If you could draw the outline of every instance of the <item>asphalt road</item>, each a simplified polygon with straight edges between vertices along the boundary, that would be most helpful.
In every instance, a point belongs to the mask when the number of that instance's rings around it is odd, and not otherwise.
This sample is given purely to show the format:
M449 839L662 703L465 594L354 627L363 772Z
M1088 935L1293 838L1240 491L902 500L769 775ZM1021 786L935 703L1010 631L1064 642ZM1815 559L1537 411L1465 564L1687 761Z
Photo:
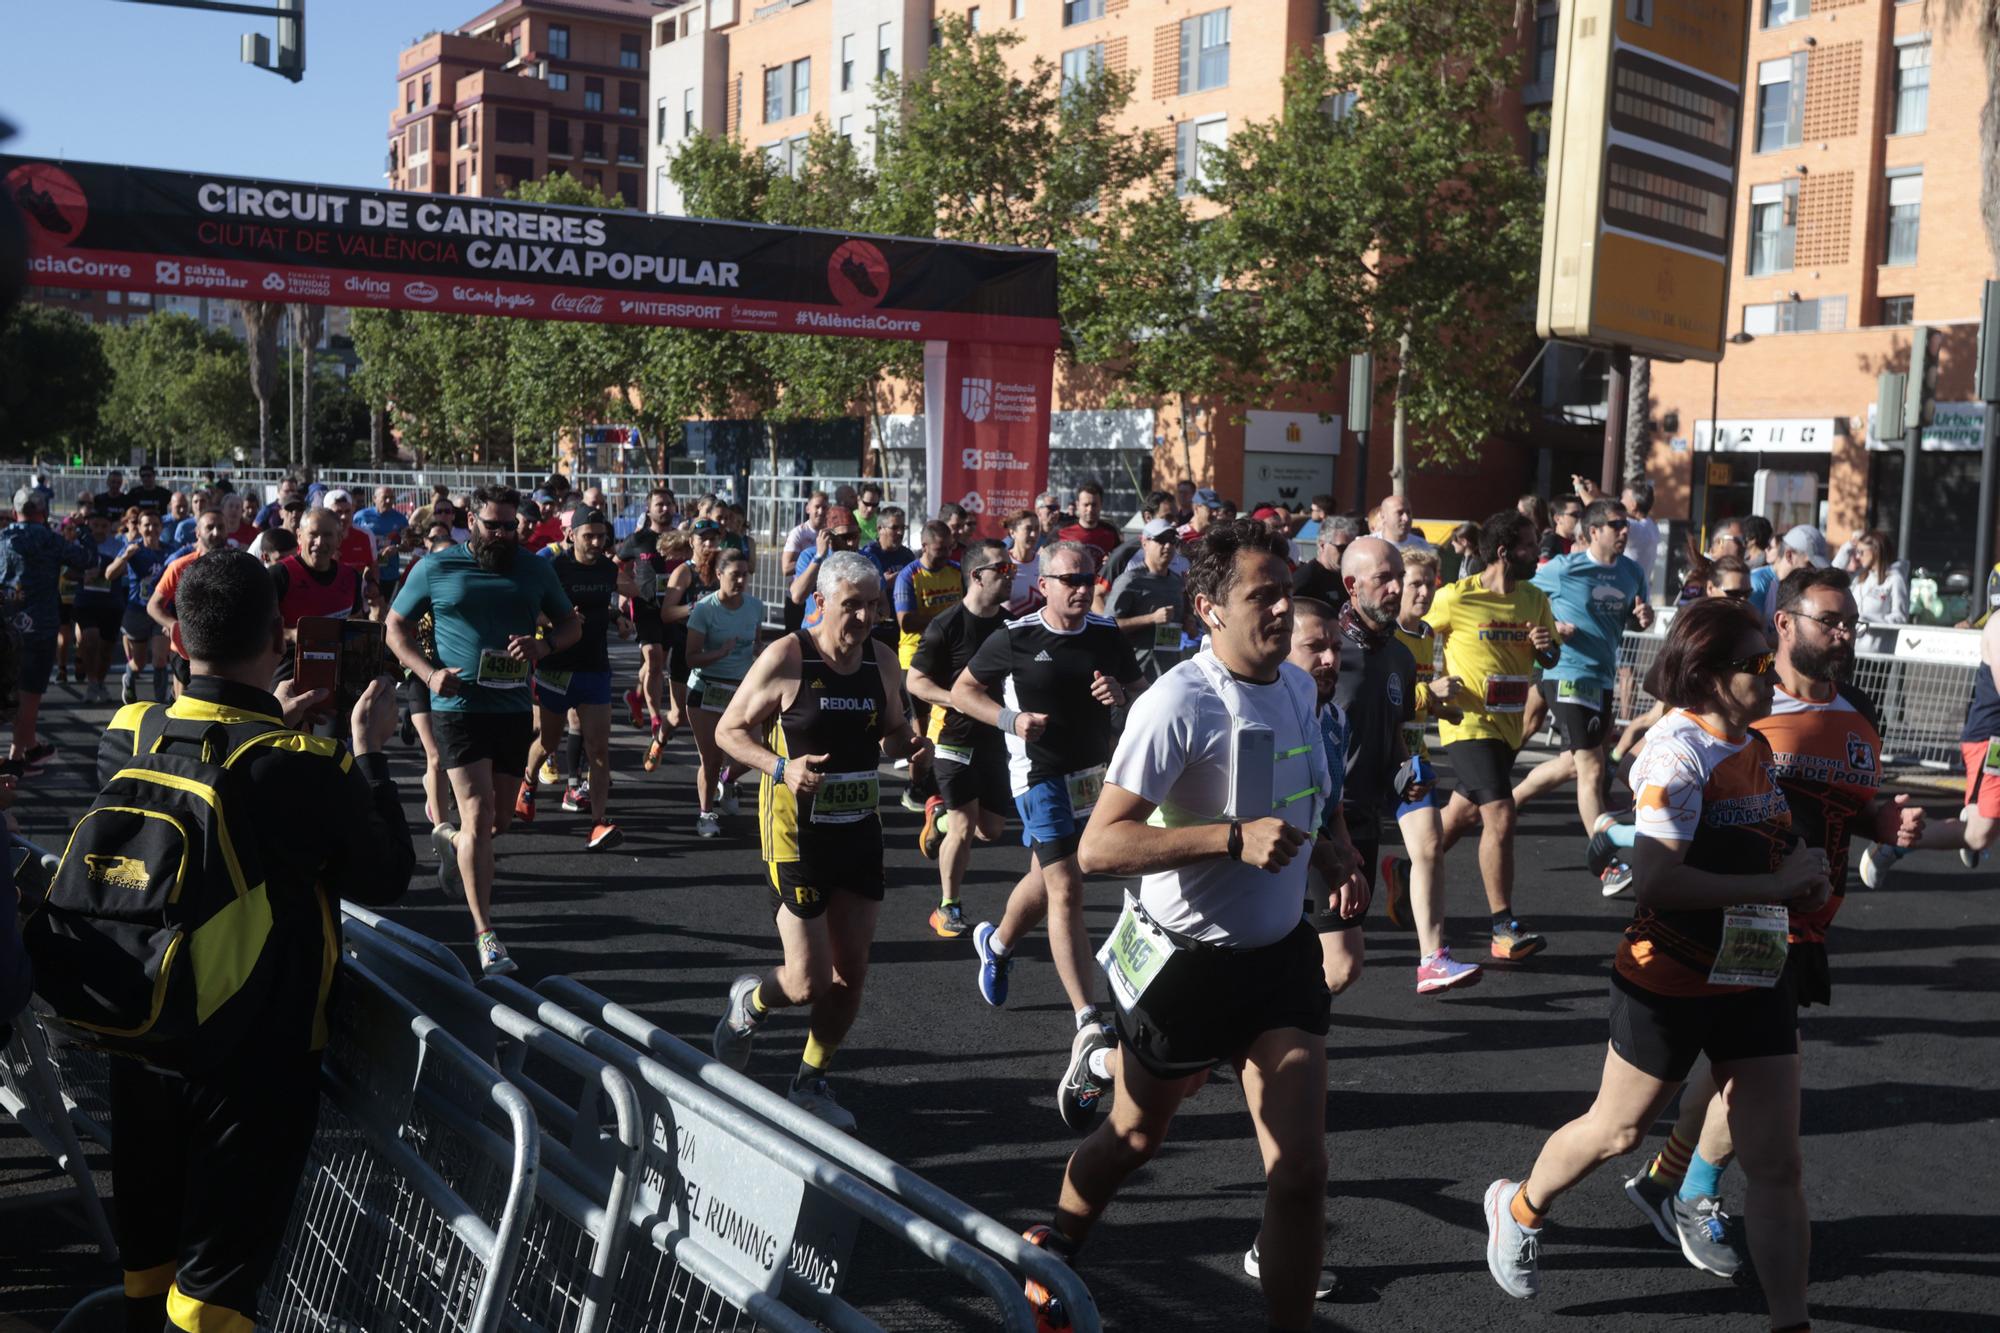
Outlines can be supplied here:
M1766 1328L1754 1282L1718 1280L1689 1268L1626 1203L1618 1184L1644 1157L1614 1163L1561 1202L1543 1250L1543 1295L1531 1303L1504 1298L1484 1270L1480 1195L1494 1176L1523 1174L1545 1135L1588 1105L1602 1060L1609 958L1630 903L1604 900L1584 869L1573 809L1559 798L1531 807L1522 821L1517 910L1551 941L1546 954L1448 999L1413 994L1414 937L1371 917L1367 974L1335 1003L1328 1101L1331 1160L1329 1258L1342 1279L1320 1328ZM1890 890L1853 893L1833 933L1835 1005L1807 1016L1803 1125L1814 1238L1812 1297L1817 1329L1991 1330L2000 1311L2000 1173L1994 1155L2000 1088L2000 909L1993 872L1964 872L1948 854L1906 860ZM1025 948L1006 1011L980 1001L970 942L937 940L924 924L937 887L894 779L884 783L891 879L862 1013L832 1072L863 1138L1011 1226L1046 1220L1072 1140L1053 1108L1070 1018L1041 938ZM726 821L722 840L696 840L689 741L677 741L659 773L640 773L641 733L618 726L613 811L628 837L615 852L584 854L584 817L560 813L551 791L539 822L502 840L496 897L498 927L530 980L565 972L704 1045L733 975L778 957L750 814ZM1130 1182L1083 1256L1082 1269L1112 1330L1259 1327L1262 1303L1240 1260L1259 1223L1263 1185L1248 1118L1234 1083L1216 1083L1188 1102L1160 1159ZM0 1215L0 1313L46 1328L80 1292L116 1277L87 1253L70 1221L46 1210ZM958 1328L972 1319L953 1284L864 1232L850 1298L892 1328ZM27 835L57 845L90 794L87 759L109 710L79 708L61 686L48 697L61 759L16 808ZM391 743L423 862L398 918L471 955L466 916L435 889L412 750ZM976 853L966 893L968 914L993 918L1027 854L1008 846ZM1484 914L1469 846L1446 864L1456 948L1477 957ZM804 1039L802 1021L784 1016L762 1034L750 1073L782 1087ZM17 1128L0 1124L0 1194L33 1182ZM1093 883L1088 918L1098 934L1114 921L1117 885ZM1740 1205L1742 1177L1732 1171L1724 1194Z

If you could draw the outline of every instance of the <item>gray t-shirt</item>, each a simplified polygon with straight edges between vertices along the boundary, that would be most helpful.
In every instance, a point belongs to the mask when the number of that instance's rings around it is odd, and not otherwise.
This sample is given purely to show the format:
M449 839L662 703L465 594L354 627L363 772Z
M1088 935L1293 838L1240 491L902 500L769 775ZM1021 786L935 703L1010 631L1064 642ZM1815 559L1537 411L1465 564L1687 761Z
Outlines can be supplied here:
M1136 617L1164 608L1168 609L1168 624L1148 626L1127 633L1134 652L1146 676L1156 679L1181 660L1182 621L1184 602L1184 579L1172 570L1160 575L1152 574L1141 561L1133 561L1114 582L1105 607L1114 618Z

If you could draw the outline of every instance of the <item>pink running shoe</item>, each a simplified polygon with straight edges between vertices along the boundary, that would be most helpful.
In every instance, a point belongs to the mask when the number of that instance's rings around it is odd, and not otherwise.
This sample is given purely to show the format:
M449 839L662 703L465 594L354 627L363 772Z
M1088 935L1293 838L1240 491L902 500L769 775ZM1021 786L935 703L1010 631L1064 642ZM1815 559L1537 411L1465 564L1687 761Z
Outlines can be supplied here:
M1420 995L1479 984L1482 973L1481 966L1474 964L1457 962L1452 958L1448 947L1444 947L1421 961L1416 970L1416 990Z
M630 712L631 722L634 727L640 727L645 725L645 719L643 711L643 695L635 688L629 690L625 693L624 698Z

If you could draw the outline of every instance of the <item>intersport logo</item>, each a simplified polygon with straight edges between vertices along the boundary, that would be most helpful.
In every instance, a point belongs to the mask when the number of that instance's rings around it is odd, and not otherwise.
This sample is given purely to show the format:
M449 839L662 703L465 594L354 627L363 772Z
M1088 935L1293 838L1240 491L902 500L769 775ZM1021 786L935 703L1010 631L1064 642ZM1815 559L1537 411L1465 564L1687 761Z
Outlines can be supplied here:
M604 296L596 294L574 294L559 292L549 301L552 313L580 315L602 315L605 309Z
M439 290L430 283L422 281L414 281L404 284L403 293L408 300L428 305L435 302L439 296Z

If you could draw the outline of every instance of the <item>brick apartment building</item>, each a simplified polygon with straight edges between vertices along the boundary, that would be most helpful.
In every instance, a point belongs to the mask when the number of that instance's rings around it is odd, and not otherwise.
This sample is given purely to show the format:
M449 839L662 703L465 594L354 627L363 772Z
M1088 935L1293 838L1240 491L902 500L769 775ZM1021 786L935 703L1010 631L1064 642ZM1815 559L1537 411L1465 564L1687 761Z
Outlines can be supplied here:
M1876 369L1906 354L1910 321L1946 326L1942 400L1969 399L1970 325L1988 260L1978 234L1976 120L1983 86L1974 31L1938 31L1936 7L1890 0L1754 0L1730 325L1755 339L1732 347L1716 377L1705 364L1654 367L1652 471L1662 492L1656 514L1686 519L1697 462L1710 516L1748 512L1760 469L1809 472L1836 540L1860 525L1892 523L1900 497L1900 455L1865 449ZM1346 39L1317 0L751 0L683 0L652 19L648 164L657 212L679 208L664 166L690 134L730 134L789 164L816 120L869 147L871 86L879 72L919 69L939 16L961 13L981 30L1019 33L1009 58L1023 65L1039 57L1069 73L1096 63L1137 80L1126 124L1167 137L1185 174L1203 142L1224 142L1233 126L1279 114L1286 60L1309 42L1333 52ZM1236 406L1209 439L1184 440L1172 407L1111 411L1059 378L1052 443L1058 460L1087 457L1099 472L1144 457L1158 482L1193 473L1244 501L1332 489L1348 500L1356 439L1343 422L1321 423L1318 412L1341 413L1347 386ZM1463 466L1417 468L1411 486L1421 515L1474 517L1521 490L1560 491L1571 470L1595 475L1603 420L1604 357L1560 345L1548 347L1530 381L1530 423L1517 439L1494 442ZM1524 38L1520 98L1503 109L1531 159L1546 143L1528 130L1527 113L1546 108L1553 92L1558 4L1542 2ZM1922 525L1941 535L1965 529L1977 454L1926 452L1921 493L1951 508ZM1971 407L1952 407L1933 441L1954 450L1967 436ZM1386 430L1377 430L1369 458L1369 497L1387 490ZM916 444L915 417L892 421L892 444ZM1706 421L1720 414L1725 447L1706 454Z
M428 34L400 53L385 172L391 189L440 194L499 196L519 183L561 170L634 208L647 208L645 104L651 20L661 7L652 0L502 0L454 32Z

